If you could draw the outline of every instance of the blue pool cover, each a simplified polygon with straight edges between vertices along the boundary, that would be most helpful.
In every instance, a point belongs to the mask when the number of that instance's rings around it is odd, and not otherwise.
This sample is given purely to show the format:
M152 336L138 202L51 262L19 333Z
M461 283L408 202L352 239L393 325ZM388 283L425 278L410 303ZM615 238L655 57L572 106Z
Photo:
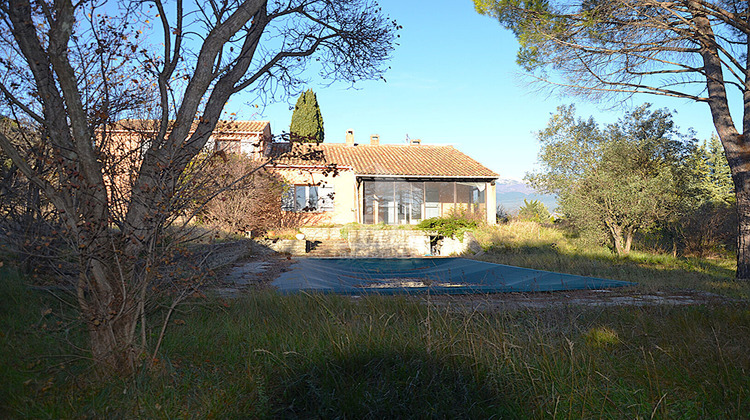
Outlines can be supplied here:
M516 292L532 292L595 289L630 286L634 283L537 270L478 261L462 258L307 258L298 260L289 271L282 274L271 283L283 293L292 293L302 291L328 293L355 294L375 293L382 294L420 293L455 294Z

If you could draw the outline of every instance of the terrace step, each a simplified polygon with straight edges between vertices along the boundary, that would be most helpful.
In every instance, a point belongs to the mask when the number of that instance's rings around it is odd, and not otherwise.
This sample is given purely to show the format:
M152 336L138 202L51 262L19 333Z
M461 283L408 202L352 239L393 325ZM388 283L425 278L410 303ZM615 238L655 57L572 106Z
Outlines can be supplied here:
M310 246L310 250L308 251L307 255L311 257L336 257L351 256L351 250L348 241L341 239L329 239L331 240L319 241L313 241L309 242Z

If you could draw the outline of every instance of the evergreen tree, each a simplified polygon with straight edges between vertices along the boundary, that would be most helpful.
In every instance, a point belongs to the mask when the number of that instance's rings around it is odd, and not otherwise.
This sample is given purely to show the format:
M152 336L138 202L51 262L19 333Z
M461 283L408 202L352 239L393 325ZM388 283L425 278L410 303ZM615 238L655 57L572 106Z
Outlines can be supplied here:
M731 171L721 143L717 135L712 134L706 148L707 159L706 162L709 170L708 175L709 184L712 192L715 198L729 202L734 200L734 187L731 175Z
M291 120L290 131L291 140L296 141L310 143L323 143L324 137L323 118L318 104L316 95L310 88L299 95Z

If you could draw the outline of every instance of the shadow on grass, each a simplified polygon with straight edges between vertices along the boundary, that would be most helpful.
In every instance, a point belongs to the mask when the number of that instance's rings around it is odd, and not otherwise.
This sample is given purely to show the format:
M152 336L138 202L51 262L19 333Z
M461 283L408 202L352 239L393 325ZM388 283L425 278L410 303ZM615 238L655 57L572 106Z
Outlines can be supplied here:
M609 279L636 282L636 288L649 291L658 290L690 289L722 294L732 297L750 298L750 285L734 281L734 263L726 259L713 260L696 258L673 257L669 255L663 255L633 252L628 257L619 257L604 250L580 250L570 247L561 248L555 243L543 243L505 243L492 245L485 254L476 258L484 261L542 270Z
M482 374L468 370L469 361L451 360L442 360L421 350L394 351L390 349L363 349L349 354L328 357L301 363L297 366L286 370L279 385L281 389L277 415L287 418L470 418L512 417L520 410L489 385L495 381L485 380Z

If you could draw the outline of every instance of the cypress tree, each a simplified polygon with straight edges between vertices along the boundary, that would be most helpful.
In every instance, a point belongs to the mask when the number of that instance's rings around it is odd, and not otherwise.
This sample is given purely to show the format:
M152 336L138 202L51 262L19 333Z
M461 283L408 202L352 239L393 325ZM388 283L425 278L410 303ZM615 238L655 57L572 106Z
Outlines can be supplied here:
M316 94L310 88L299 95L291 120L290 131L291 140L309 143L319 143L324 141L324 132L322 115L317 100Z

